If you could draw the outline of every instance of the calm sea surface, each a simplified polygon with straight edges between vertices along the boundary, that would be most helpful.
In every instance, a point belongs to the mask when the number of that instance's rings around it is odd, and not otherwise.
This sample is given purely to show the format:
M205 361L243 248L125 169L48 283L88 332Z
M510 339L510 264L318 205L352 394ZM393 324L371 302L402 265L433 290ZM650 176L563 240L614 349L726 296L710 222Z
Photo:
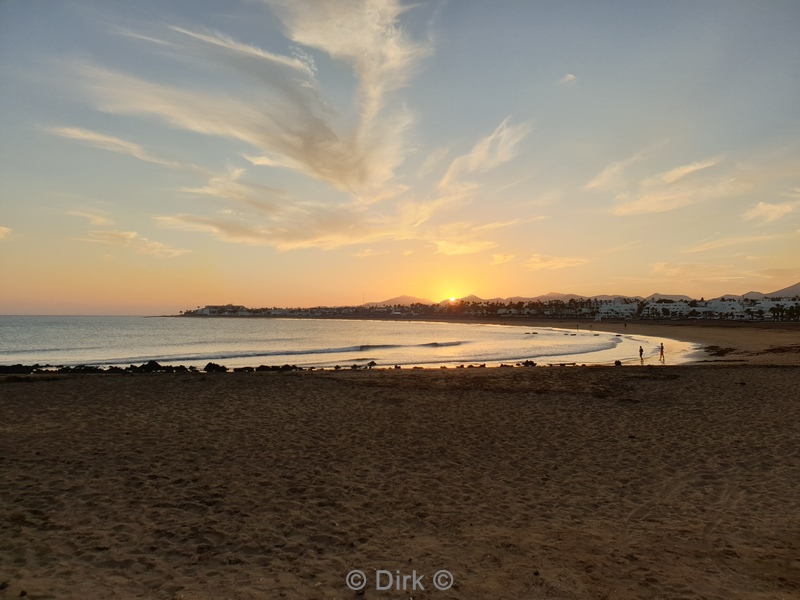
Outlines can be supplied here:
M638 347L643 345L646 361L656 363L659 343L666 342L668 363L686 362L696 348L692 344L633 335L618 335L597 331L494 325L417 322L250 318L96 317L80 316L0 316L0 364L83 365L124 366L156 360L162 363L202 366L211 361L231 367L287 364L320 367L362 365L373 360L381 366L429 366L485 363L489 366L531 359L539 363L558 362L576 362L588 364L609 364L617 360L638 362Z

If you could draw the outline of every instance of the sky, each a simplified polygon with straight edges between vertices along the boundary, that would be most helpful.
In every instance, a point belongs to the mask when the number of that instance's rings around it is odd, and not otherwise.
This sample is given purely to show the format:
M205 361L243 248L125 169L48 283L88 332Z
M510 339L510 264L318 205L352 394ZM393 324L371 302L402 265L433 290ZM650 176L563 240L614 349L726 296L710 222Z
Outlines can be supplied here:
M795 0L674 2L588 1L202 0L0 0L0 314L169 314L207 304L292 307L353 305L405 295L427 298L535 296L551 292L599 295L687 294L696 298L780 289L800 281L800 2Z

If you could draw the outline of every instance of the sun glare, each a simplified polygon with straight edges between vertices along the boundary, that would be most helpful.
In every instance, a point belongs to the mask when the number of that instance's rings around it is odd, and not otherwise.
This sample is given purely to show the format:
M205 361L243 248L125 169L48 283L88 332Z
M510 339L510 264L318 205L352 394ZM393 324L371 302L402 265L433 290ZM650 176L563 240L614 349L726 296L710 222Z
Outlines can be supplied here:
M454 297L450 297L449 300L451 302L453 302L457 299Z

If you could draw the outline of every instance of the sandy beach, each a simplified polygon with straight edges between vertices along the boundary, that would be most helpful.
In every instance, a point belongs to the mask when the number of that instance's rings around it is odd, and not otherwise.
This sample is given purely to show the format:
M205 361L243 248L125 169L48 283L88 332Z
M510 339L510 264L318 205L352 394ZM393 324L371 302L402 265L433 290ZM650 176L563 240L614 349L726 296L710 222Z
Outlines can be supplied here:
M800 597L800 369L791 366L715 365L671 366L325 371L281 373L9 376L0 381L0 586L0 598L141 598L174 599L326 598L745 599L787 599ZM361 594L348 588L345 577L357 568L368 578ZM440 592L432 578L442 569L452 573L453 587ZM410 577L404 580L376 580L376 570Z

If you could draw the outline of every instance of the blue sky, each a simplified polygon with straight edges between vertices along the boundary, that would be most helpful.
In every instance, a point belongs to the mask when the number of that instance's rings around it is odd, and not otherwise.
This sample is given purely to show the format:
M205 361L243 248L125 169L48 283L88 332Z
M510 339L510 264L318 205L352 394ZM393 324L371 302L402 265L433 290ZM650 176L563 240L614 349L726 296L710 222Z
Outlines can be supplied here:
M123 313L172 312L198 304L232 302L256 306L296 306L350 304L408 294L439 300L452 296L533 296L552 291L592 294L686 293L697 297L778 289L800 281L800 5L796 2L421 2L139 1L0 1L0 255L8 283L0 288L0 313Z

